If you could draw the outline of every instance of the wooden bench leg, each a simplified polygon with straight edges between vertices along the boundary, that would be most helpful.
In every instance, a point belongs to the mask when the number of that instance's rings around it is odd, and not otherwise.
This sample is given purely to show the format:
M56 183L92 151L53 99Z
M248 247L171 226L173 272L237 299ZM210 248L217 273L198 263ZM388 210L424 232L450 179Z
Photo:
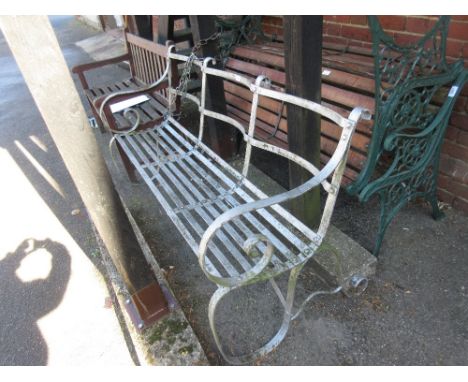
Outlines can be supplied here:
M100 117L97 112L96 112L94 108L91 108L92 112L97 124L98 124L99 130L101 134L107 133L106 132L106 130L102 121Z
M118 141L116 141L116 145L118 149L121 158L129 178L132 183L139 183L139 180L137 176L137 172L136 169L130 160Z

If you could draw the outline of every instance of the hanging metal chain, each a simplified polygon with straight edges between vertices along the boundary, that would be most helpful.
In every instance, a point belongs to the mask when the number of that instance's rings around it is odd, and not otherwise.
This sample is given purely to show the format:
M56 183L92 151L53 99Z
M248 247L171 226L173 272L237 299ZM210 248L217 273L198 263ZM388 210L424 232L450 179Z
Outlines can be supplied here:
M178 86L169 94L168 107L169 110L173 109L177 96L180 96L181 103L185 100L189 84L193 70L193 63L196 61L202 62L205 57L197 55L201 48L211 42L217 41L218 54L213 58L224 66L230 54L233 47L244 42L251 43L259 37L266 38L261 29L261 20L259 16L246 16L237 21L231 21L217 17L215 23L218 30L208 37L200 40L193 46L189 58L184 64ZM177 114L172 114L172 117L178 120L181 116L181 112ZM165 119L169 116L167 113Z

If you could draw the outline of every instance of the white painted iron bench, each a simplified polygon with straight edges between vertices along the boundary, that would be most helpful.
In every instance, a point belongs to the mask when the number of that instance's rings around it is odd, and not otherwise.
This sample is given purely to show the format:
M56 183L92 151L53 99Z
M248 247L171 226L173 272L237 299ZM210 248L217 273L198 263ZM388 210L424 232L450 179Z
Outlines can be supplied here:
M228 362L235 364L245 363L274 349L286 335L291 320L295 319L307 301L318 294L337 293L343 286L327 291L318 291L309 296L297 312L293 312L294 292L299 273L320 246L328 228L338 193L352 136L359 118L370 119L370 114L361 108L354 109L347 118L319 104L271 89L267 78L261 75L254 81L236 74L210 67L214 60L210 58L195 62L202 74L201 98L184 93L171 83L171 69L175 67L174 62L188 62L190 57L176 54L173 46L167 48L167 67L162 77L152 87L169 78L169 93L186 97L198 105L200 116L199 133L196 137L185 128L169 112L165 119L151 128L137 131L138 121L126 132L115 132L114 137L198 258L201 269L218 288L211 298L208 310L209 321L215 341L221 353ZM283 322L277 334L265 345L253 353L239 356L228 355L222 346L215 327L215 312L219 301L234 289L266 280L270 281L285 309ZM335 151L327 164L320 170L302 158L288 151L255 139L254 132L259 97L265 97L303 107L317 113L335 123L341 131L341 136ZM311 178L299 187L274 196L268 196L247 179L252 147L272 152L295 162L311 172ZM207 109L205 103L207 76L216 76L243 86L254 94L248 131L234 119ZM204 118L217 118L235 127L242 133L246 148L243 170L238 172L202 142ZM320 225L317 231L308 228L279 204L301 195L319 185L328 193ZM105 119L103 111L114 97L121 100L123 95L135 96L139 90L111 94L103 101L100 115ZM286 297L280 291L274 277L290 271Z

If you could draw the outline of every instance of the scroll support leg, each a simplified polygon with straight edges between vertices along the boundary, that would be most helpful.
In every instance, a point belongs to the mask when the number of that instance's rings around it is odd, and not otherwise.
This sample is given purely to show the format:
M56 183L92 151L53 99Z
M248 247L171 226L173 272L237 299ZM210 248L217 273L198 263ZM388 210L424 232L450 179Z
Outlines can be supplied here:
M223 357L231 364L243 364L251 362L260 357L270 352L279 345L286 335L292 318L292 310L296 286L298 277L304 265L305 264L300 264L300 265L292 269L290 274L286 299L280 297L280 300L285 301L283 321L278 331L268 343L252 353L238 356L231 356L227 355L223 348L215 327L215 312L218 304L233 288L220 287L213 295L210 301L208 309L208 314L211 330L217 346ZM275 288L275 292L278 293L278 292Z

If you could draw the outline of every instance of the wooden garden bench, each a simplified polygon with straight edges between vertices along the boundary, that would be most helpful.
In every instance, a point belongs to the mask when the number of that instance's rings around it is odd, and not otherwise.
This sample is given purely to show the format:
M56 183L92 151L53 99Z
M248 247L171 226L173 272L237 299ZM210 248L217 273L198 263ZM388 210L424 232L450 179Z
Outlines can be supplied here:
M193 63L199 67L202 78L201 98L177 90L177 83L171 82L172 72L179 62L186 63L190 58L174 52L174 46L167 48L158 46L159 56L167 61L164 73L152 86L165 86L164 91L184 97L198 105L200 119L198 135L193 135L171 114L173 106L170 102L163 113L166 117L151 127L143 126L129 129L130 133L112 131L115 139L197 257L202 271L218 288L211 298L208 310L209 321L215 341L225 359L232 363L247 362L274 349L286 335L290 322L296 318L307 301L317 295L335 293L343 289L345 285L338 285L334 289L314 292L304 302L298 310L293 312L294 291L300 271L320 247L328 228L340 186L353 133L361 118L370 118L369 112L357 107L346 117L325 106L271 89L269 81L264 75L254 79L211 67L212 59L208 58ZM231 291L260 281L269 281L285 308L283 322L277 334L265 345L251 354L236 356L226 353L216 332L215 313L218 303ZM320 169L283 148L256 139L255 135L260 99L275 102L291 103L320 114L338 131L336 148L325 165ZM293 161L310 172L310 179L295 189L269 197L248 179L252 147L268 151ZM206 80L208 76L218 77L252 95L252 106L248 113L250 122L247 128L232 117L205 108ZM243 169L240 173L216 154L202 141L204 122L208 117L223 121L239 130L246 144ZM322 186L327 195L320 226L315 231L306 226L279 204ZM100 107L101 115L108 113L109 118L103 118L104 123L112 118L111 107L115 101L141 94L137 90L113 93ZM274 278L286 272L290 272L286 297L281 292ZM366 279L353 278L351 287L365 289Z
M148 97L148 101L133 106L133 109L138 111L141 126L151 126L162 118L167 107L167 80L155 86L151 86L164 72L166 63L164 57L167 48L125 31L125 43L127 47L127 53L117 57L80 65L73 67L72 72L78 75L93 114L99 126L103 128L103 118L107 118L107 125L112 131L127 130L133 125L132 119L124 115L125 108L114 114L106 109L101 118L100 109L103 100L110 94L117 92L131 91L134 97L133 91L139 90L139 95ZM117 63L128 62L130 69L130 78L123 78L117 82L100 84L90 87L86 77L86 72ZM177 80L177 71L173 70L173 80ZM120 101L126 98L123 94Z

